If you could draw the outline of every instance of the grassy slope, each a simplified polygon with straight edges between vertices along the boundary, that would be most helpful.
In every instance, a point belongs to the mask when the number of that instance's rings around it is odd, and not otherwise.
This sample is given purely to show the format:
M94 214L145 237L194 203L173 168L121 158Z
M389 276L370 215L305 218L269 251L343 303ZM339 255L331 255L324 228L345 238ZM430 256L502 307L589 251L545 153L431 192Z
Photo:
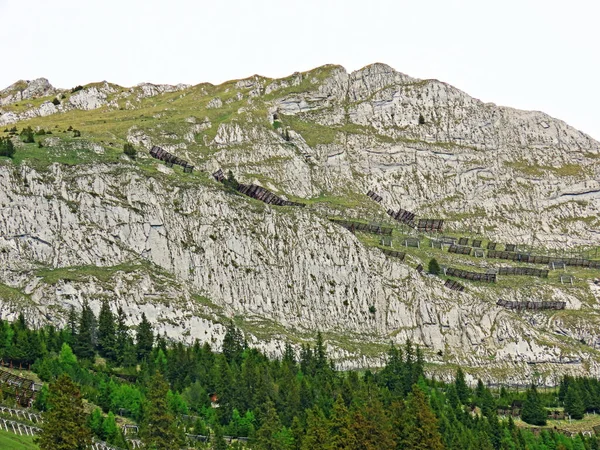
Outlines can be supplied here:
M5 450L35 450L40 448L33 442L33 437L29 436L23 436L17 435L0 429L0 449Z

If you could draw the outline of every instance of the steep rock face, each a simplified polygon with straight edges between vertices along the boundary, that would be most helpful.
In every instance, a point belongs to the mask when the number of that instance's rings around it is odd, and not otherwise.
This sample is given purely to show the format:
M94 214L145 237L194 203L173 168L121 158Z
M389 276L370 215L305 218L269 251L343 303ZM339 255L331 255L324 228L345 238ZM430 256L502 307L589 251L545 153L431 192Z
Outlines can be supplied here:
M273 207L245 200L218 187L171 186L167 177L145 178L128 168L95 166L84 171L66 169L55 164L49 173L0 166L0 257L2 282L30 295L29 304L41 319L55 320L71 304L79 305L85 297L98 309L100 298L108 296L131 312L133 323L141 311L158 320L158 328L175 338L219 341L223 328L211 324L218 316L208 314L192 293L202 293L215 302L222 318L238 315L257 327L266 320L272 333L280 327L288 333L301 335L317 328L330 335L384 344L390 338L400 343L409 338L425 346L434 359L437 351L450 353L455 360L478 368L490 365L489 356L496 356L499 365L527 363L551 364L574 363L570 368L577 371L589 356L585 349L567 349L540 313L521 318L496 306L494 293L478 287L472 294L458 294L443 288L441 280L422 276L404 264L385 257L379 250L365 248L354 236L309 210ZM97 281L45 283L39 267L116 266L134 260L146 261L152 264L129 275L118 272L108 288ZM582 326L559 322L564 334L576 336L583 328L588 338L598 339L597 332ZM568 302L570 308L582 307L579 299L551 288L550 294ZM163 288L157 280L163 272L175 276L179 285ZM18 313L15 305L4 304L4 318ZM600 374L594 361L588 369Z
M592 138L543 113L519 111L480 102L441 81L413 79L381 63L350 73L335 65L276 81L253 77L207 92L205 88L139 86L123 92L109 83L84 88L56 109L136 109L144 97L182 90L179 99L192 98L185 113L174 97L160 110L155 106L120 138L147 149L156 144L195 164L198 170L210 173L218 168L231 169L240 181L260 184L283 196L309 202L305 209L271 207L228 191L200 174L182 182L175 171L139 152L140 166L122 160L111 165L52 166L46 171L8 164L0 166L0 283L22 293L38 320L59 320L60 311L87 298L97 309L101 297L127 307L133 324L142 311L157 320L159 329L178 339L220 341L223 320L234 318L259 344L276 353L287 336L309 337L317 328L325 333L340 364L347 368L376 364L389 339L399 343L409 338L425 346L429 361L465 364L484 374L487 369L519 369L509 381L524 381L534 372L600 373L595 347L598 337L600 288L594 284L570 287L542 283L523 288L473 285L460 294L444 288L441 279L417 274L413 257L401 263L360 242L355 236L326 219L331 214L383 221L386 208L407 208L421 216L446 218L447 230L545 249L598 245L600 230L600 146ZM495 305L499 297L520 301L541 298L567 302L568 311L514 314ZM110 150L95 142L80 141L71 150L103 154ZM361 204L368 188L383 195L382 207ZM19 301L2 303L3 317L12 317L19 309ZM498 264L479 259L473 268L481 272ZM12 120L43 115L36 109L13 115ZM68 271L60 276L45 272L53 267ZM320 204L318 200L329 195L335 204ZM49 149L60 144L47 138L44 145ZM348 199L338 208L334 199ZM179 119L169 122L175 110Z

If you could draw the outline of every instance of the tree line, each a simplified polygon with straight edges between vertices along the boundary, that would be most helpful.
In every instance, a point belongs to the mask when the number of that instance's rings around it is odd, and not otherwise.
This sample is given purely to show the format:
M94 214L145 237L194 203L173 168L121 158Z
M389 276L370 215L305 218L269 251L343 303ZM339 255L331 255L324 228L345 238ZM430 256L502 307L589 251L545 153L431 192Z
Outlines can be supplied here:
M217 353L208 343L187 346L158 335L144 314L136 327L128 327L126 314L121 308L113 312L105 300L97 317L87 303L79 310L71 309L66 326L60 329L50 326L32 330L21 315L15 322L0 321L0 355L15 364L28 365L46 383L36 399L34 407L46 412L47 418L39 444L42 449L71 449L96 437L124 449L128 444L117 422L117 416L125 416L140 426L139 437L149 449L182 448L186 443L185 434L208 436L209 442L195 445L219 449L243 445L226 443L224 436L247 437L253 449L281 450L336 449L532 449L600 449L599 441L594 437L567 437L552 430L544 431L538 436L497 415L497 408L521 401L523 419L540 424L546 416L545 407L564 405L565 410L582 406L584 411L593 411L600 393L598 380L564 377L557 395L540 393L533 386L524 393L504 388L495 394L480 381L474 389L468 387L463 371L458 368L454 382L448 383L425 377L423 356L420 349L409 341L402 346L390 345L385 366L377 371L338 371L328 357L322 336L318 333L314 344L303 344L298 352L288 343L280 359L272 359L248 345L242 332L231 323L227 327L222 347ZM93 405L91 414L84 414L83 401Z

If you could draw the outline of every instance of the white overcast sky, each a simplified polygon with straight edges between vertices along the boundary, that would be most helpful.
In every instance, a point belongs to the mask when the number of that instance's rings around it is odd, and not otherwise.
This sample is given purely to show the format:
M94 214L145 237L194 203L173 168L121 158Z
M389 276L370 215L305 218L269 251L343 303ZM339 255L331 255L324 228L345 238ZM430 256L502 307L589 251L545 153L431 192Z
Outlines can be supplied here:
M541 110L568 123L600 140L600 3L596 0L415 0L317 1L235 0L231 1L177 0L165 1L97 0L0 0L0 89L19 79L48 78L54 86L67 88L94 81L107 80L127 87L142 82L195 84L206 81L216 83L257 74L278 77L329 63L341 64L351 71L374 62L383 62L406 74L420 78L435 78L449 83L484 101L524 109Z

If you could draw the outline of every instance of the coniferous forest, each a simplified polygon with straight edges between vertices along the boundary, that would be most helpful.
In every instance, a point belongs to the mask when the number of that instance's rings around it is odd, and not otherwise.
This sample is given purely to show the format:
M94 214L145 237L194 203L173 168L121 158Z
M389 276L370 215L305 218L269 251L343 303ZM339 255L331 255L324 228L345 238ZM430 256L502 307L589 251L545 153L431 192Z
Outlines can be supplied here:
M32 330L22 316L13 323L0 320L0 353L3 363L22 370L31 369L44 383L31 408L44 412L43 430L35 439L41 449L63 450L85 448L95 439L119 448L132 448L134 442L150 449L214 448L243 448L272 450L345 449L484 449L537 450L600 449L600 440L594 436L570 435L547 425L548 411L559 409L576 421L600 409L600 382L596 379L563 377L559 389L541 393L535 386L519 391L503 387L492 391L480 381L471 389L459 367L453 382L445 383L425 376L425 362L419 348L408 342L401 347L390 345L386 366L377 370L338 372L327 355L322 336L318 334L313 345L303 345L298 353L288 344L281 359L272 359L247 345L243 335L233 324L229 324L220 353L200 343L189 346L168 341L157 335L144 315L137 327L128 328L124 310L113 313L105 301L97 317L86 303L81 311L71 310L67 326L61 330L50 326ZM5 391L1 403L8 406L16 401ZM507 412L518 405L520 420ZM525 423L541 427L530 429Z

